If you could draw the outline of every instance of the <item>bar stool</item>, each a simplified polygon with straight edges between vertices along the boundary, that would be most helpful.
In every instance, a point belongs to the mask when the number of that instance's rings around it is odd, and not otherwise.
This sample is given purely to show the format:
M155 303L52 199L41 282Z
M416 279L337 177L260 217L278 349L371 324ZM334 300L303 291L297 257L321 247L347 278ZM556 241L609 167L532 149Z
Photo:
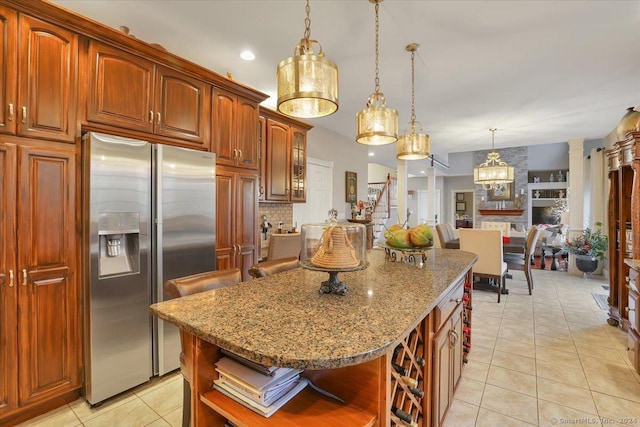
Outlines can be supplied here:
M258 263L252 265L248 271L249 275L255 278L260 278L299 267L299 262L297 257L285 257L287 258L282 258L265 261Z
M173 298L177 298L202 292L220 288L238 283L242 281L242 274L240 269L234 267L234 269L214 271L197 274L169 280L165 283L164 288L165 292ZM189 333L180 329L181 350L180 359L180 369L183 376L183 410L182 427L189 427L191 422L191 389L190 384L193 374L190 370L192 365L191 360L191 349L192 341Z

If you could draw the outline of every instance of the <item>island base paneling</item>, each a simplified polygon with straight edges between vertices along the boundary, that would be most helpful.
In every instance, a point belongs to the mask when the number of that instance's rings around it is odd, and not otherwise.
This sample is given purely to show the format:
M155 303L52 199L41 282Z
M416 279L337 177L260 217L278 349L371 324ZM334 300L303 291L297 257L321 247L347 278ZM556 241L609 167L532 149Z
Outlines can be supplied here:
M268 418L263 417L212 388L212 381L218 377L214 363L220 356L219 347L194 337L196 341L193 347L194 370L197 374L192 384L192 396L200 396L200 399L192 399L192 413L194 417L194 426L223 426L227 419L238 427L287 426L323 427L329 425L352 426L381 426L377 409L384 404L384 382L386 357L382 357L366 363L343 368L305 371L302 375L312 380L314 384L344 399L347 404L342 404L307 387L288 403Z
M194 426L224 426L227 420L240 427L294 426L317 427L330 425L351 426L374 426L425 427L442 425L453 399L471 343L471 323L472 297L471 274L470 270L445 293L435 308L400 340L390 351L378 358L364 363L334 369L306 370L302 374L316 385L345 400L346 404L342 404L307 387L268 419L263 417L212 388L212 383L218 376L214 364L221 356L221 350L215 345L192 335L191 356L186 359L196 374L192 382L192 396L200 396L192 400L191 412L194 418Z

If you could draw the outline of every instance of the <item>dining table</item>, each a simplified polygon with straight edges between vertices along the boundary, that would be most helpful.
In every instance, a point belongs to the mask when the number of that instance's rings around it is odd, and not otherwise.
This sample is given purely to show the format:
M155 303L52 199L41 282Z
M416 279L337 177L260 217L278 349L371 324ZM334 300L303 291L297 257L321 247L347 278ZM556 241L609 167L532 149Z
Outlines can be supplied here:
M506 238L503 238L503 253L515 253L524 254L525 251L526 239L525 237L510 237ZM453 249L460 249L460 242L459 237L458 239L454 239L447 242L446 248Z

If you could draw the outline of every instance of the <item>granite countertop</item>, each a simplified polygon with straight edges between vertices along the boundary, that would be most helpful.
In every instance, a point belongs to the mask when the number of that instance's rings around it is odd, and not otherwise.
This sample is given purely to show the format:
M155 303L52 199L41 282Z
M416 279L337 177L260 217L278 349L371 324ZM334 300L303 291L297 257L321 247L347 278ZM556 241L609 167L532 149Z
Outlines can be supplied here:
M385 261L385 253L381 250L369 250L367 255L370 265L364 270L339 274L338 278L348 285L349 290L346 296L318 293L320 283L328 279L328 273L313 271L301 268L223 288L151 305L150 309L153 314L209 342L263 364L304 369L334 368L362 363L380 357L421 321L435 306L442 294L454 285L475 262L477 258L475 254L458 250L433 249L427 251L427 261L422 265Z

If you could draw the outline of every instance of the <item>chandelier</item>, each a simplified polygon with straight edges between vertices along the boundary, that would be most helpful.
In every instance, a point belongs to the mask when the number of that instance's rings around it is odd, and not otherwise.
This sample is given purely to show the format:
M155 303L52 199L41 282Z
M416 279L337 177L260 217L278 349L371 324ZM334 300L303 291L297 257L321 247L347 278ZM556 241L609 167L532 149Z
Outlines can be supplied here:
M380 92L379 75L379 45L378 41L379 29L379 3L383 0L368 0L375 5L375 92L369 97L366 108L357 113L356 120L357 121L356 140L359 143L369 145L382 145L396 142L398 138L398 114L396 110L391 108L386 107L386 101L384 95Z
M486 161L474 169L474 183L482 185L486 189L491 189L495 184L510 183L514 181L514 168L510 166L505 162L501 161L499 153L494 150L494 136L497 128L490 128L492 135L492 151L488 153Z
M414 93L415 85L415 52L421 46L416 43L412 43L406 46L406 50L411 52L412 81L411 102L410 134L406 132L398 138L397 151L397 158L403 160L417 160L429 157L430 146L429 135L424 133L416 133L416 122L420 127L420 131L423 131L420 123L416 121L415 108L415 97Z
M277 69L278 94L277 107L279 111L287 115L300 118L315 118L330 115L338 110L338 71L336 65L325 58L320 44L315 40L310 39L310 11L309 0L306 1L306 8L305 31L303 37L295 47L293 56L280 62ZM312 44L317 44L319 48L318 55L314 54Z

